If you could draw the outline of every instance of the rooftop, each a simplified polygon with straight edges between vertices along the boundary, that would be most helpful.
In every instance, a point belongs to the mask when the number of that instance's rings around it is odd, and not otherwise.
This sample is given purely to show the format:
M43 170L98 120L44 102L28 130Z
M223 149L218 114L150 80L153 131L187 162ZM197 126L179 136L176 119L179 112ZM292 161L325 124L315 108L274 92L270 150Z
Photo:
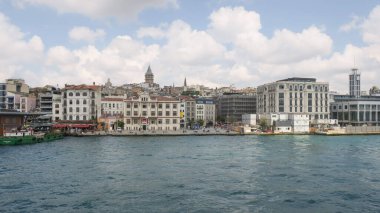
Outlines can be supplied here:
M293 78L282 79L284 80L279 80L276 82L283 82L285 81L290 82L288 81L293 82L316 82L316 78L305 78L295 77L291 77Z

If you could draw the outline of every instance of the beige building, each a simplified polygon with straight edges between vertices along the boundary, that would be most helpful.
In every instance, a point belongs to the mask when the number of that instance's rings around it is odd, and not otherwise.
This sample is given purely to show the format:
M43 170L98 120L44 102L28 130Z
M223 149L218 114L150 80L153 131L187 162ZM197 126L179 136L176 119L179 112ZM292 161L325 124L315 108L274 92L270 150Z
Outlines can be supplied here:
M7 79L6 82L6 88L7 92L16 93L30 94L29 93L29 87L25 82L23 79Z
M139 97L133 97L125 99L124 112L124 120L125 126L123 127L127 130L141 130L139 131L148 130L154 131L158 130L171 131L175 131L180 129L180 101L176 99L168 97L158 96L150 96L146 93L142 93Z

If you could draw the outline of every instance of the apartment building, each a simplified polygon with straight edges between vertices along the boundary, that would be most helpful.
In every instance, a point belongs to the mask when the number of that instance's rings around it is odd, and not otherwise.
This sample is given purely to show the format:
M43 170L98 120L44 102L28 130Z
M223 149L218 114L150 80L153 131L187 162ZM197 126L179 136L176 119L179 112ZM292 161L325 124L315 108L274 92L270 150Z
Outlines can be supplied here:
M125 126L123 127L127 130L136 130L140 131L149 130L155 131L158 130L169 131L167 130L175 131L180 129L180 106L181 102L177 99L169 97L159 96L151 96L147 93L143 93L136 97L132 97L125 99L124 108L124 120Z
M196 121L203 120L204 123L202 124L205 126L210 126L215 125L216 115L216 108L215 101L211 99L203 98L198 98L197 100L196 98L195 113L195 117Z
M101 87L94 84L92 85L66 85L64 89L62 89L62 102L63 120L77 121L96 120L101 114Z

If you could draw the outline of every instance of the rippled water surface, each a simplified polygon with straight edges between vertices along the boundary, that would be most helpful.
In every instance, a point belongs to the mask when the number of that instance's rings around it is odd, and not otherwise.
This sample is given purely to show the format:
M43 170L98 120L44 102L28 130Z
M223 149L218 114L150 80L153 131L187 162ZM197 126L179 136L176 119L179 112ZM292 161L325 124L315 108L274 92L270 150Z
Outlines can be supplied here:
M116 137L68 138L55 142L21 146L0 147L0 212L380 212L380 136L329 137L317 136L233 136L211 136L195 137Z

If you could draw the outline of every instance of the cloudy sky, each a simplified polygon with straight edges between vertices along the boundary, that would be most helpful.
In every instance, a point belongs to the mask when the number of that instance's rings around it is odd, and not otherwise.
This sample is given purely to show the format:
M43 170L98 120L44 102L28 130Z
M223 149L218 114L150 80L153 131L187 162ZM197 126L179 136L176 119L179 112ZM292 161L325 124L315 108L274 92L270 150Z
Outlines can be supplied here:
M330 83L331 89L343 93L348 93L348 74L354 65L358 67L362 74L362 89L367 90L374 85L380 85L380 2L376 0L332 0L328 1L282 0L98 0L79 1L75 0L0 0L0 79L13 78L24 78L31 86L89 83L96 82L102 85L108 77L116 85L143 81L145 71L150 63L155 77L155 81L162 85L182 85L186 76L188 84L203 84L213 87L234 85L239 88L249 86L255 87L261 84L289 77L313 77Z

